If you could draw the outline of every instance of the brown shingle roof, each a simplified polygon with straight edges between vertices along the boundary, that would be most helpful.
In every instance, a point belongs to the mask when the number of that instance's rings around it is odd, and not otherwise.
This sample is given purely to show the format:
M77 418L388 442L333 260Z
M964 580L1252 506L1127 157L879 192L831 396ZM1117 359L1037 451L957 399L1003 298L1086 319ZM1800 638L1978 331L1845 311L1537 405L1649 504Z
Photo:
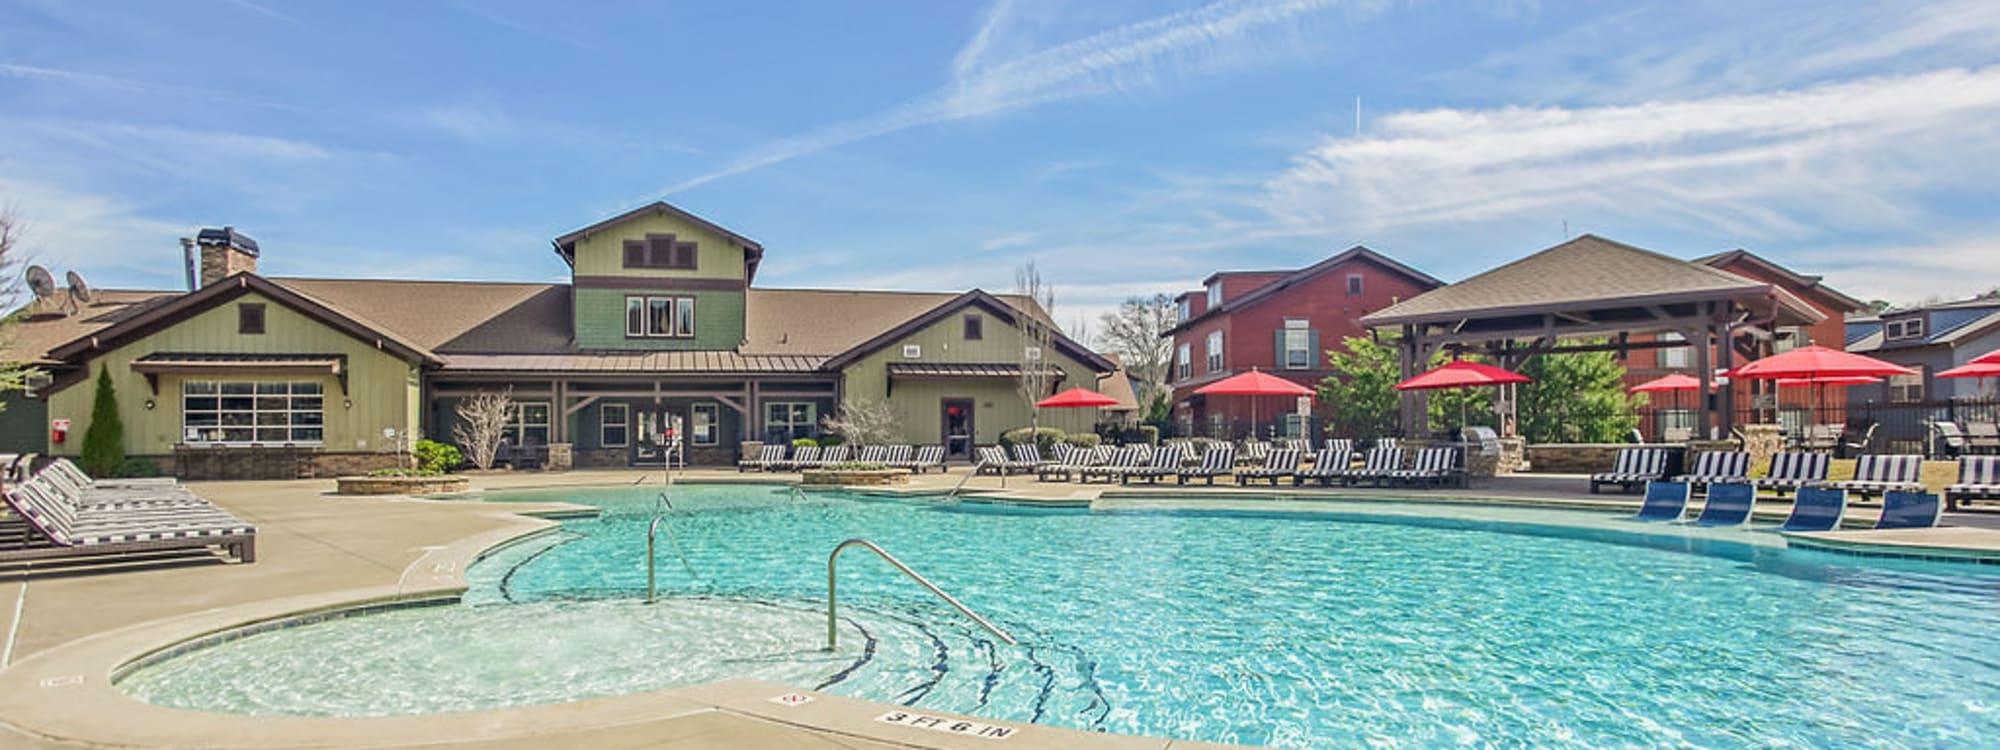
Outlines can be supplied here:
M273 282L399 334L421 346L439 352L543 352L567 350L570 346L568 286L556 284L356 279L273 278Z
M957 293L800 289L753 289L748 290L745 352L761 354L787 353L829 356L845 352L905 322L960 297ZM1047 314L1018 295L993 295L1015 310L1026 309L1045 320Z
M4 341L0 341L0 359L38 364L55 364L46 355L53 348L119 323L178 297L182 294L174 291L94 289L92 303L58 316L57 311L68 311L68 290L61 290L49 299L30 304L15 313L20 316L21 324L12 326Z
M518 354L448 354L446 368L455 371L488 372L539 372L583 374L600 373L662 372L731 374L736 373L807 373L816 371L824 358L798 355L751 355L721 351L662 351L658 352L630 352Z
M1587 234L1529 256L1450 285L1417 296L1362 318L1364 323L1374 325L1445 320L1470 314L1493 315L1575 303L1594 305L1618 301L1677 300L1765 294L1771 286L1709 267Z

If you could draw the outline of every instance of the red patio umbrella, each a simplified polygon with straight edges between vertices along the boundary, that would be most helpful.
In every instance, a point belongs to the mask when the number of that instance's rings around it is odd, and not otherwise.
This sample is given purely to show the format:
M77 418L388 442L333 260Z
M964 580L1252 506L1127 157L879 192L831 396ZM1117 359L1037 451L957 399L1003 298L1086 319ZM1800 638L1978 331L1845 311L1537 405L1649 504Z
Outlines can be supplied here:
M1494 366L1466 360L1456 360L1395 385L1396 390L1430 390L1511 384L1534 382L1531 378ZM1465 404L1461 401L1461 428L1466 424ZM1427 416L1424 423L1429 424Z
M1946 378L1973 377L1981 378L1992 377L2000 377L2000 356L1986 355L1979 359L1993 358L1992 362L1982 362L1976 359L1970 363L1939 372L1935 377ZM1994 355L2000 355L2000 352L1995 352Z
M1729 372L1729 377L1747 379L1822 379L1841 376L1859 376L1882 377L1893 375L1916 374L1912 369L1863 355L1846 352L1817 345L1810 345L1748 363Z
M2000 364L2000 350L1996 350L1982 355L1971 360L1969 364Z
M1267 374L1253 367L1250 372L1239 374L1196 389L1196 394L1213 395L1278 396L1312 396L1316 393L1311 389L1288 380ZM1254 398L1251 402L1252 426L1252 438L1256 436L1257 404Z
M1689 375L1678 373L1674 373L1627 388L1629 393L1673 392L1674 396L1674 408L1677 412L1681 409L1679 392L1699 390L1701 381ZM1664 440L1665 428L1662 424L1660 430Z
M1775 381L1776 385L1780 387L1817 386L1839 386L1862 385L1880 382L1881 378L1870 376L1852 375L1854 376L1835 376L1816 378L1782 378Z
M1089 408L1115 405L1119 403L1117 399L1080 387L1075 387L1035 403L1038 408Z

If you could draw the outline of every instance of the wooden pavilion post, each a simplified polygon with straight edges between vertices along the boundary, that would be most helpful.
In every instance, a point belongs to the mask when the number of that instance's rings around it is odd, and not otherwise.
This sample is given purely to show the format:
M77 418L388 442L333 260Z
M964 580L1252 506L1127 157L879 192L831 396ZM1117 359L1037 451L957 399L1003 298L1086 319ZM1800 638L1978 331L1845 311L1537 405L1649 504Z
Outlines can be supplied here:
M1408 380L1416 375L1418 358L1421 350L1419 339L1419 327L1405 324L1400 347L1401 380ZM1398 391L1400 424L1404 437L1413 437L1419 428L1421 416L1419 409L1426 405L1420 405L1416 394L1410 391Z

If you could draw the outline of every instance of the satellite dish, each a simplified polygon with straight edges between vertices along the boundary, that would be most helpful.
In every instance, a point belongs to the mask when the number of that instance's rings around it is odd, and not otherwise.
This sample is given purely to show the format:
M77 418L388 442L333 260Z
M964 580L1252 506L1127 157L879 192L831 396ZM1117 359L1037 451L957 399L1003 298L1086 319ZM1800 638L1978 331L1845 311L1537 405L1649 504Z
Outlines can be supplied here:
M68 285L70 300L73 307L79 305L88 305L92 300L92 293L90 288L83 278L78 272L71 270L66 273L66 280Z
M46 268L40 265L30 265L26 272L26 280L31 290L38 299L48 299L55 293L56 288L53 276Z

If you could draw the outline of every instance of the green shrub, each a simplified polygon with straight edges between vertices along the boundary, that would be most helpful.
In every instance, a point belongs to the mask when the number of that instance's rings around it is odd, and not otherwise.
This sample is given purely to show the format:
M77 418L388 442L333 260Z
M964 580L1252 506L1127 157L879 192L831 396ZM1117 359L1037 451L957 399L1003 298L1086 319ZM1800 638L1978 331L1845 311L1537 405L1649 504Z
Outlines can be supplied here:
M1140 436L1139 441L1150 446L1157 446L1161 438L1161 433L1160 428L1154 425L1146 424L1144 425L1139 425L1136 429Z
M846 441L840 435L829 434L818 437L818 444L823 447L828 447L842 444Z
M1089 449L1099 446L1102 442L1101 436L1093 433L1073 433L1062 437L1061 442L1082 448Z
M791 446L795 448L806 447L817 447L821 445L820 441L807 437L794 438L791 442Z
M113 476L126 462L123 444L123 429L113 383L107 366L101 369L96 385L90 423L84 435L80 463L85 472L94 476Z
M418 469L434 474L443 473L452 469L463 463L465 459L461 451L455 446L430 440L419 440L413 447L413 455Z
M159 465L155 460L143 458L127 458L109 474L100 476L107 476L115 478L146 478L164 476Z
M1060 429L1047 427L1038 429L1026 427L1003 432L1000 438L1001 445L1011 450L1013 445L1033 443L1044 457L1051 456L1054 445L1064 440L1066 434Z

